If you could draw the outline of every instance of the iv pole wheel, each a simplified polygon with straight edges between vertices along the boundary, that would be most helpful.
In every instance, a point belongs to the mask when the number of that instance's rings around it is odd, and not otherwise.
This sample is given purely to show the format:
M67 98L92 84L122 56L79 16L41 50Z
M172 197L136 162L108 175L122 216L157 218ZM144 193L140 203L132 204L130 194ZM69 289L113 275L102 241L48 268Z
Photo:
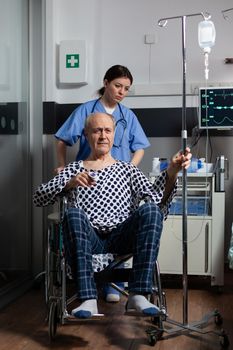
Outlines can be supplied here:
M158 333L152 330L151 332L149 331L147 331L148 341L149 345L152 346L156 346L154 345L158 342L156 341L159 340L159 335L157 334Z
M148 341L150 346L154 346L156 344L157 340L157 339L156 335L149 335L148 337Z
M163 329L156 328L156 329L152 327L146 330L146 331L148 339L148 342L150 346L154 346L157 342L157 341L162 339L163 333Z
M228 348L230 344L228 336L225 332L226 331L222 330L222 335L220 337L220 344L223 349L227 349Z

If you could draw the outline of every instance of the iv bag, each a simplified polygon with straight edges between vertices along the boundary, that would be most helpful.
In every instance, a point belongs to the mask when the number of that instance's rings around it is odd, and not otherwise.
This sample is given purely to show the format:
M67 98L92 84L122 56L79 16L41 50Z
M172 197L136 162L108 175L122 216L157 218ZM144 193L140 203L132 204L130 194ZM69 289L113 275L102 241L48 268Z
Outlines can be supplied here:
M215 27L213 22L208 20L203 20L205 21L200 22L198 26L198 38L199 46L204 49L204 52L210 52L212 46L214 46L215 42L216 34Z

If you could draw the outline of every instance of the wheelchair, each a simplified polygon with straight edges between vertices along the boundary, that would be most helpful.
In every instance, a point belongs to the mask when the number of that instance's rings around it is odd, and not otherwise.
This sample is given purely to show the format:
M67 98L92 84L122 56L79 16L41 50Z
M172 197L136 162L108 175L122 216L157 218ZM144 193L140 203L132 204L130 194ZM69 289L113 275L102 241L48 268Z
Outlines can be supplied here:
M73 280L70 267L67 262L64 251L63 242L62 221L65 215L66 199L63 199L59 204L59 212L48 215L48 223L45 270L45 297L47 308L47 315L48 329L50 341L55 339L57 331L57 326L66 324L70 322L81 321L68 313L68 306L76 299L76 295L69 295ZM115 256L111 254L96 254L92 256L92 263L94 272L94 276L97 288L106 283L111 283L109 284L127 298L128 291L117 286L116 282L128 282L131 267L122 267L122 265L127 265L127 261L133 257L129 254L124 256ZM163 332L163 323L167 316L166 297L161 287L159 267L158 262L155 263L152 293L149 298L150 302L158 306L161 312L157 315L152 317L140 314L136 312L126 311L124 315L131 316L149 317L151 325L146 331L146 335L151 346L154 346L158 340L162 338ZM93 315L91 319L99 318L105 316L102 314Z

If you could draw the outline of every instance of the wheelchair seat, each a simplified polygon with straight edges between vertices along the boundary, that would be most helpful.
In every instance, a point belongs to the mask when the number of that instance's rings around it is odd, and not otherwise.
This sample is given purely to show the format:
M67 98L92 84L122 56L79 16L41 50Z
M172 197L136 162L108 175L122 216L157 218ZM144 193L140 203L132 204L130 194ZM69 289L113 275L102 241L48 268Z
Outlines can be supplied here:
M94 272L100 272L107 268L110 264L111 268L115 268L123 262L127 261L128 260L132 257L132 254L125 255L120 257L111 253L106 253L104 254L93 254L92 257L92 265ZM50 227L50 230L57 234L58 227L60 222L60 213L58 212L53 212L48 215L48 219ZM71 270L69 266L67 267L68 273L68 277L72 278L71 277ZM57 229L54 227L57 226Z

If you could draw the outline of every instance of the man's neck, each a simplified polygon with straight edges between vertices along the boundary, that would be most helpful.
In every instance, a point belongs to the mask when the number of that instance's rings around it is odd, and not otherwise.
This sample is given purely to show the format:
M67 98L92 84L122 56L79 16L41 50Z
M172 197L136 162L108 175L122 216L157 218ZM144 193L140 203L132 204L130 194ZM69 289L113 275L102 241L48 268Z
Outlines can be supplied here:
M115 163L117 161L109 154L105 155L97 156L91 154L83 163L85 168L90 169L97 170L102 169Z

